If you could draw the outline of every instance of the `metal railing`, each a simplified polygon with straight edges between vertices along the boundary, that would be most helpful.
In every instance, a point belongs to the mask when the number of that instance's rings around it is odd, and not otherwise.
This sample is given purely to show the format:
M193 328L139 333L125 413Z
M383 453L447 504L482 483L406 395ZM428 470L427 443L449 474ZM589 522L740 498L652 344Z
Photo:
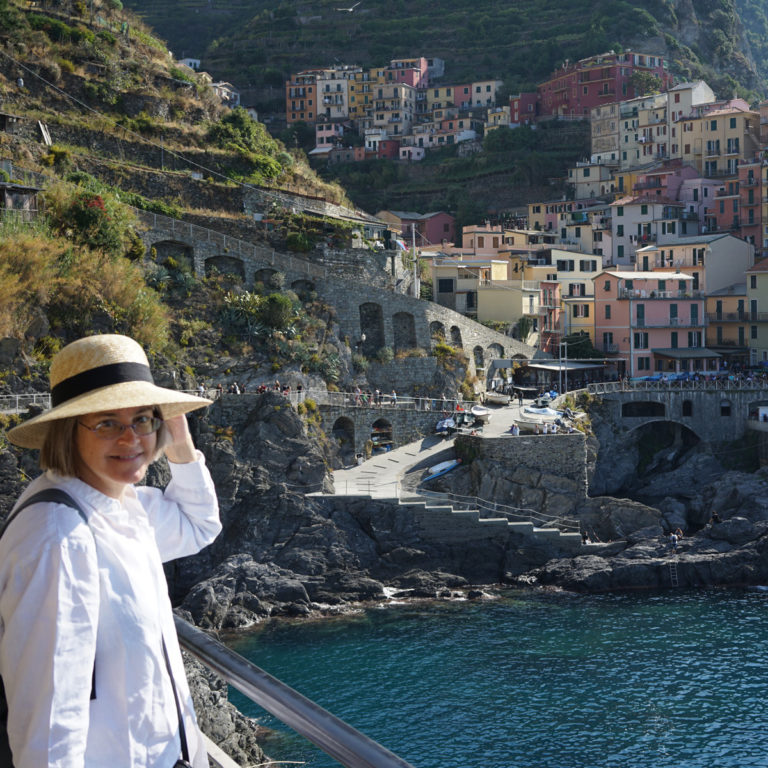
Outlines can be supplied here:
M7 413L19 413L27 410L31 404L46 409L50 408L50 394L35 393L33 394L28 394L8 395L0 396L0 412Z
M421 487L415 491L415 495L429 499L449 502L453 508L483 511L506 517L511 522L521 522L530 523L539 528L555 528L564 532L578 532L580 528L580 521L575 518L547 514L538 510L514 507L482 499L478 497L464 496L448 492L429 491Z
M588 384L587 388L590 394L596 395L620 392L639 391L652 391L689 390L708 391L751 390L764 391L768 390L768 381L719 377L714 379L706 380L642 381L625 381L593 383Z
M351 768L413 768L410 764L321 707L178 616L174 616L179 642L186 650L248 698L314 744L342 765Z

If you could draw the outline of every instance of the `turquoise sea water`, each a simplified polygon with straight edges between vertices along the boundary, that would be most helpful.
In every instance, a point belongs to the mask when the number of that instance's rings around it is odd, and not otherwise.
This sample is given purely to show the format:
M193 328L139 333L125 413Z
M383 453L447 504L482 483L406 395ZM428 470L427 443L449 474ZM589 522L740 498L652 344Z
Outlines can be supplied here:
M229 646L419 768L742 768L768 765L768 592L714 591L589 596L521 593L490 602L384 607L356 617L309 623L276 623L258 632L228 640ZM284 729L264 750L275 759L304 761L315 768L329 768L338 764L233 691L232 699L245 713L260 717L265 725Z

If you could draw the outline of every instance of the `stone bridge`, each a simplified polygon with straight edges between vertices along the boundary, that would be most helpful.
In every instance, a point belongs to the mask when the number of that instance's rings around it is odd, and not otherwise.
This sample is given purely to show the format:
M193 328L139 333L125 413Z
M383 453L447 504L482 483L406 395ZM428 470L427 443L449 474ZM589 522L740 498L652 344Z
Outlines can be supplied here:
M278 271L286 276L286 285L299 293L313 291L336 308L340 336L349 338L352 348L371 358L386 346L394 352L416 348L431 350L440 339L463 350L469 361L469 371L482 380L491 372L490 362L495 359L550 357L530 346L488 328L448 308L408 296L394 290L396 285L407 286L408 275L403 272L399 257L392 253L369 250L333 252L326 249L313 260L299 258L228 236L193 224L152 213L137 211L144 226L141 236L147 249L154 248L161 264L169 258L186 257L194 266L195 273L202 277L214 271L239 275L247 288L251 288L255 282L265 282Z
M768 387L762 384L746 382L720 381L692 382L645 382L589 384L588 391L599 398L608 406L609 418L615 427L629 432L653 422L672 422L688 429L706 443L733 441L744 437L749 430L765 432L764 424L757 419L761 406L768 412Z

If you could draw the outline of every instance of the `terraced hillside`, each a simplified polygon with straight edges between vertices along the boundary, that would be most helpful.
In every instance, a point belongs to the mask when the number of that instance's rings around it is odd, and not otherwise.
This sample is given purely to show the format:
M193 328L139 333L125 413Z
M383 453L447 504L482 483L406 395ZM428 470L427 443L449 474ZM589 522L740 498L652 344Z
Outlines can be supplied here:
M438 7L430 0L362 0L352 13L336 10L346 4L331 0L281 2L278 6L268 0L246 3L235 0L127 0L126 4L169 41L176 54L202 58L204 67L219 77L234 82L261 109L277 108L287 74L307 67L329 65L337 61L370 67L383 64L393 58L420 55L444 58L448 63L446 79L454 82L492 77L503 79L511 92L534 85L566 59L576 59L614 48L637 48L664 54L681 78L704 77L722 97L736 92L763 96L768 63L759 44L768 26L761 4L751 0L586 0L516 0L479 0L469 8L463 0L441 0ZM749 37L759 50L756 63L740 17L742 10L749 15Z

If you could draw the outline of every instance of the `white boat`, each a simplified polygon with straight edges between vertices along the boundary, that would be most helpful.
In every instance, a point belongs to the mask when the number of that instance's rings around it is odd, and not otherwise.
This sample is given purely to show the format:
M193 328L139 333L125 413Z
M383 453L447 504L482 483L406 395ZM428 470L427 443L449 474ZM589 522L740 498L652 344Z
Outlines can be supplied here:
M545 424L552 425L562 421L564 413L547 407L524 406L520 410L519 416L515 418L515 422L522 431L535 431L537 426L540 430Z
M470 413L474 416L476 420L482 423L486 423L490 420L491 414L490 410L484 406L480 405L476 405L471 408Z
M448 471L456 466L461 463L461 459L452 459L437 464L432 466L428 470L429 475L434 475L441 474Z
M490 391L485 393L484 402L495 405L508 405L510 402L510 395L499 392Z
M550 425L556 424L561 425L583 418L587 415L583 413L566 412L547 407L525 406L520 409L519 415L514 421L522 431L534 431L537 426L541 429L545 424Z

